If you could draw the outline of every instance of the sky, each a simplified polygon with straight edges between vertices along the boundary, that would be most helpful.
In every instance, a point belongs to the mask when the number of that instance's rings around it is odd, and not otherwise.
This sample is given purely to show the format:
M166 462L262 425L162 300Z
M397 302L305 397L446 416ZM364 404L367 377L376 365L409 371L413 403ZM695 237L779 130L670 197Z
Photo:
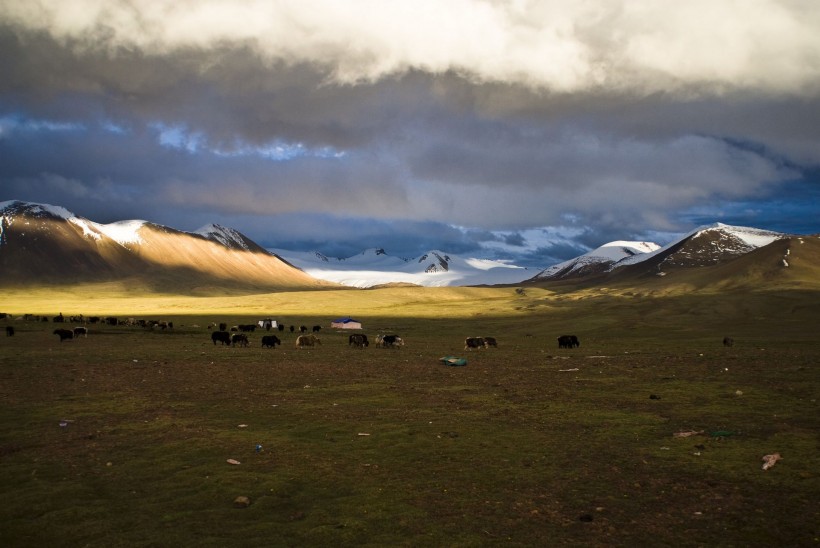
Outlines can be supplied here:
M614 240L666 242L696 227L717 222L803 234L820 233L820 11L815 0L594 0L564 1L418 0L284 1L261 0L0 0L0 201L16 199L59 205L99 223L139 218L190 232L212 222L235 228L266 248L318 251L343 258L379 246L392 255L411 258L434 249L461 255L507 259L524 266L546 267Z

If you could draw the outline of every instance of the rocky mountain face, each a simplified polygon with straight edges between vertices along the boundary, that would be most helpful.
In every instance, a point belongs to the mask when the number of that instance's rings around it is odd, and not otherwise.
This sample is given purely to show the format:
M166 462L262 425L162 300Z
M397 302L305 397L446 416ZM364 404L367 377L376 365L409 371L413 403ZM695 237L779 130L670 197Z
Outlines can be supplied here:
M266 252L263 248L239 232L234 229L217 224L209 224L192 233L198 234L210 240L218 243L230 249L258 252Z
M434 251L423 255L418 259L418 263L427 265L424 269L425 273L444 272L449 271L449 265L451 258L448 256Z

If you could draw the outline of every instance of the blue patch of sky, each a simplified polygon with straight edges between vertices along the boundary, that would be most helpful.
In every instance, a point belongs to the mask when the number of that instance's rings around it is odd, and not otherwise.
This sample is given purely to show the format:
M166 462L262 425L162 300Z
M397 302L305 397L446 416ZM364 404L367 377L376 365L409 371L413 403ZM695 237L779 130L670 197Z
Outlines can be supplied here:
M274 161L285 161L303 157L329 158L334 159L343 157L347 154L332 147L309 147L299 142L288 142L280 139L261 145L257 145L236 141L232 146L224 148L216 147L210 147L204 134L200 132L192 132L182 125L168 125L157 122L149 126L157 132L157 138L160 145L169 148L184 150L190 153L207 152L216 156L232 158L237 157L258 157Z
M105 131L116 134L121 135L128 133L127 128L107 119L99 125Z
M28 118L20 114L0 116L0 137L7 136L17 131L32 132L42 132L46 131L51 132L82 131L87 128L82 124L66 122L60 122L49 120Z
M198 132L189 132L186 127L179 125L168 125L159 122L148 125L157 132L157 138L160 145L164 147L175 149L185 150L191 153L195 153L199 151L204 142L204 138L202 134Z
M307 147L302 143L289 143L281 140L277 140L273 142L263 145L257 145L239 144L228 150L213 149L213 153L220 156L233 157L256 156L275 161L284 161L302 157L335 158L342 158L346 154L331 147L323 147L313 148Z

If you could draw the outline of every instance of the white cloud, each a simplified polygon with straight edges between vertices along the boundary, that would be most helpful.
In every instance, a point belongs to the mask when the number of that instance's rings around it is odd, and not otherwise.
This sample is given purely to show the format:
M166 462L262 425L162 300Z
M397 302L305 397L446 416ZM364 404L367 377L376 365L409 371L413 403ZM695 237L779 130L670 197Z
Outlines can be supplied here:
M820 11L811 0L750 0L743 2L701 0L587 1L583 2L545 1L486 2L481 0L407 1L360 0L351 2L297 0L279 1L162 0L135 2L104 0L68 0L31 2L0 2L0 19L49 32L60 40L72 40L76 47L106 50L114 56L118 48L139 49L149 54L163 54L172 50L205 49L232 44L248 45L269 61L322 65L337 82L373 81L413 69L436 73L454 71L476 81L520 84L556 91L615 89L648 93L656 91L721 93L732 88L798 94L816 93L820 77Z

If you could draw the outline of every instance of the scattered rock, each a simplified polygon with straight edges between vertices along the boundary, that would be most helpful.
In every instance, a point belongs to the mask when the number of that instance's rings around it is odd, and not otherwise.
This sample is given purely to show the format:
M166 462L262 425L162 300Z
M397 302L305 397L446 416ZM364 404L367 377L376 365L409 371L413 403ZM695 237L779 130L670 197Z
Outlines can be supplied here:
M779 453L776 453L763 456L762 459L764 463L761 470L767 470L775 465L777 461L782 458Z
M680 431L673 434L674 437L689 437L691 436L703 434L704 432L703 430L699 431L689 430L691 431Z
M234 500L234 504L233 502L235 508L247 508L250 504L251 502L248 496L239 496Z
M651 394L648 399L659 400L661 399L661 397L654 394Z

